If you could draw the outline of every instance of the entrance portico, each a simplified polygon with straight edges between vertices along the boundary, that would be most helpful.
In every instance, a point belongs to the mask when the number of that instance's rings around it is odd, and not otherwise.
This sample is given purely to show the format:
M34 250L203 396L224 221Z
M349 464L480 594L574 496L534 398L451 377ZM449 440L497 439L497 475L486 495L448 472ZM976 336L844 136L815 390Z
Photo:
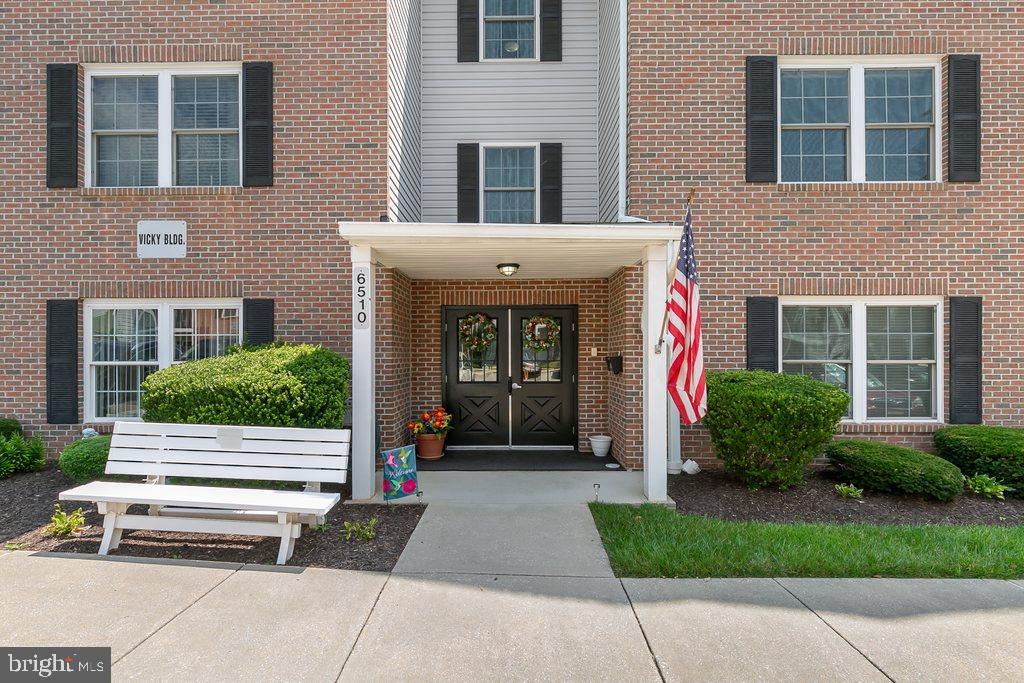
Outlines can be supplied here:
M579 302L579 337L564 349L579 362L578 388L579 446L587 450L589 435L609 432L617 442L612 455L630 469L643 469L643 496L652 501L666 500L666 458L670 447L665 386L667 357L657 352L669 268L679 230L673 226L644 223L579 225L549 224L505 225L496 224L340 223L340 234L351 246L353 295L352 342L353 499L370 499L375 491L377 450L404 438L404 424L414 412L443 400L442 342L443 313L462 303L464 310L534 310L573 311ZM604 362L606 357L623 356L624 371L614 375ZM498 263L519 263L519 271L510 278L497 272Z

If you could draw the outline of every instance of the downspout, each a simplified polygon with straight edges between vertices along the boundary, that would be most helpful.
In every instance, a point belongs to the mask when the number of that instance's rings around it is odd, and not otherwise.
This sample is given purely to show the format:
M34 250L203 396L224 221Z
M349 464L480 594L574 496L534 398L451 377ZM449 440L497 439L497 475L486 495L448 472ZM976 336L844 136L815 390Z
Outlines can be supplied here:
M619 152L617 223L646 223L651 221L641 218L627 215L628 165L628 24L629 17L628 8L629 0L619 0L618 4L619 14L619 23L618 50L619 64L618 143Z

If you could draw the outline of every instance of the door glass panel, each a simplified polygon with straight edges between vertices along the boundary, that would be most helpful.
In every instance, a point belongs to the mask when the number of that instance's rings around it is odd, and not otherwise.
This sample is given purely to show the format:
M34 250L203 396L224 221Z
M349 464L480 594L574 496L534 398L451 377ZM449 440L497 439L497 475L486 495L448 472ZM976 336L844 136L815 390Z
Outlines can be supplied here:
M458 319L458 381L465 383L498 382L497 353L498 349L497 336L497 319L478 312Z
M532 318L521 320L522 348L521 368L523 381L537 383L561 381L561 336L560 332L561 320L557 318L552 318L558 327L541 322L531 324Z

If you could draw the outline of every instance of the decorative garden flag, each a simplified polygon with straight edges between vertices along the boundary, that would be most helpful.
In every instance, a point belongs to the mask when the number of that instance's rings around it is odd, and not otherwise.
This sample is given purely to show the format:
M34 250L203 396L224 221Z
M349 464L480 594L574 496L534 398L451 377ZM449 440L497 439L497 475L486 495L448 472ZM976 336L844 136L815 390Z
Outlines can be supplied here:
M384 461L383 472L383 496L385 500L392 500L415 494L418 489L418 482L415 458L415 446L410 445L394 449L382 451L382 457Z

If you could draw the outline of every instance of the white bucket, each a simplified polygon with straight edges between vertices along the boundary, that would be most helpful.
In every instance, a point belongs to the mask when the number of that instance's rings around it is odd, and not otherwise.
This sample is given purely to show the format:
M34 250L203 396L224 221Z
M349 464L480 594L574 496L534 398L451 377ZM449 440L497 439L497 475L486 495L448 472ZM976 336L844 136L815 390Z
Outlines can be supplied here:
M595 457L606 457L610 451L612 440L611 436L601 435L590 436L590 443Z

